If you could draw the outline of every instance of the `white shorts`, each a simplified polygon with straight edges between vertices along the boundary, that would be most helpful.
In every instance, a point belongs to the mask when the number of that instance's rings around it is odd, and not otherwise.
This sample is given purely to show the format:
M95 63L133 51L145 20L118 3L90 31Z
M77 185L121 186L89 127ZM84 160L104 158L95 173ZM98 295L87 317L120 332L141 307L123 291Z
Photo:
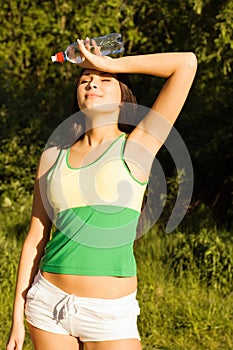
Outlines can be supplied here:
M136 291L129 295L115 299L103 299L82 297L78 297L72 294L68 294L51 283L46 280L39 271L32 285L27 294L25 312L28 323L40 329L54 333L71 335L77 337L83 342L92 341L100 341L135 338L141 340L137 328L137 317L140 311L136 297Z

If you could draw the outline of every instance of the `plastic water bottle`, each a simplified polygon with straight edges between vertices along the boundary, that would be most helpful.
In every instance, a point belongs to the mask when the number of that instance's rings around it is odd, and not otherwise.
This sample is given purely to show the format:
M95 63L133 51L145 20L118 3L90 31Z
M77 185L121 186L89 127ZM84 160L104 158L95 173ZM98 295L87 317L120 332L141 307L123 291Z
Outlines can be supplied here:
M92 40L94 40L96 44L99 48L102 55L117 54L118 54L124 51L123 43L122 39L121 34L117 33L111 33L111 34L103 36L97 38L89 39L90 41L90 50L92 51L94 50L94 46L92 44ZM52 56L51 57L52 62L60 62L69 61L73 63L81 63L81 59L80 54L77 43L73 43L68 46L64 52L59 52ZM84 44L87 43L85 39Z

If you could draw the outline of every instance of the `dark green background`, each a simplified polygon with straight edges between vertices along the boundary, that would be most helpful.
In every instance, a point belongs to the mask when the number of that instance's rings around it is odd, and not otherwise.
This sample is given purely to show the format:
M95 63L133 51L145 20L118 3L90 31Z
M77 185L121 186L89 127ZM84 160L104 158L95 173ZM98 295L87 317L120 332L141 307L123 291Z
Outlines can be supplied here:
M125 43L125 55L130 55L171 51L192 51L196 53L199 64L196 78L186 103L175 126L185 141L193 162L195 177L194 193L190 210L196 211L204 207L218 225L225 225L230 228L232 220L232 157L233 77L232 73L233 59L233 1L197 0L161 0L155 1L143 0L109 0L105 1L93 0L66 1L56 0L50 1L10 0L1 2L0 11L0 73L1 77L0 88L1 147L0 160L0 206L13 208L17 204L24 203L25 198L31 195L36 167L41 152L50 134L59 123L71 114L72 93L78 68L69 62L62 64L52 64L50 58L52 54L64 49L78 38L94 37L114 32L121 32ZM138 102L149 107L162 85L162 79L142 76L134 76L133 80L136 90ZM159 158L168 177L174 177L174 169L164 148L159 152Z

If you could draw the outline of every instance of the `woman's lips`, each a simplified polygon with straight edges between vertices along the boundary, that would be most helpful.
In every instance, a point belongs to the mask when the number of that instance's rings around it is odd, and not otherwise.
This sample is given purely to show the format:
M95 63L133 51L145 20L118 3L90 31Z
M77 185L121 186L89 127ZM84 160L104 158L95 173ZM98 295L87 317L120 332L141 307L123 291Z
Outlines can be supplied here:
M85 95L85 98L90 98L101 97L99 94L91 93L89 93Z

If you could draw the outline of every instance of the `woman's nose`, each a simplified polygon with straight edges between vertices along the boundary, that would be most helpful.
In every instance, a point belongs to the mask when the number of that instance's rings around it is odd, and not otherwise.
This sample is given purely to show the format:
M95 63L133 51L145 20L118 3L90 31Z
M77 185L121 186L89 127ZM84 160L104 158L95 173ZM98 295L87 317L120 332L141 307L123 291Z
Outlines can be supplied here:
M98 86L96 82L94 81L96 80L91 80L89 83L89 88L94 88L95 90Z

